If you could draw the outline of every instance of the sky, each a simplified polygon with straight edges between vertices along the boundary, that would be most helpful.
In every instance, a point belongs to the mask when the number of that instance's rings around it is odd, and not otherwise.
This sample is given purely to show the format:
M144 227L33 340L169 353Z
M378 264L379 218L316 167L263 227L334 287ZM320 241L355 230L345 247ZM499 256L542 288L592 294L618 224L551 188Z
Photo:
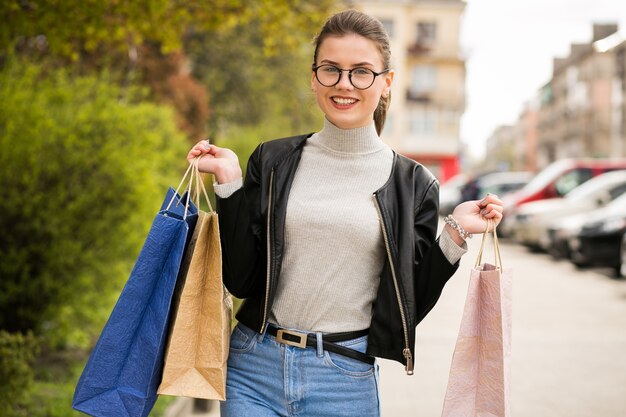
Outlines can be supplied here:
M461 41L466 60L466 90L467 98L466 111L461 122L461 138L472 155L479 157L483 156L485 142L497 126L515 123L525 103L534 97L541 86L551 79L553 57L566 57L569 53L571 43L587 43L592 40L592 23L618 23L626 40L626 0L468 0L462 22Z

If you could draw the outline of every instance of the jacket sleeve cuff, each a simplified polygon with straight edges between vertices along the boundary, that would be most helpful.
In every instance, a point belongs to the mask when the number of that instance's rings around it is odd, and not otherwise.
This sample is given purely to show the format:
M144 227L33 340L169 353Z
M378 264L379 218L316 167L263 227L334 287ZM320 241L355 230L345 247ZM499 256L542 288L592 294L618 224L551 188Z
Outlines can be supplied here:
M456 264L467 251L467 243L464 242L462 246L456 244L445 228L441 234L438 240L442 252L448 261L452 264Z
M214 191L217 196L221 198L229 198L232 194L243 186L243 182L242 177L236 180L228 183L223 184L219 184L215 181L213 184Z

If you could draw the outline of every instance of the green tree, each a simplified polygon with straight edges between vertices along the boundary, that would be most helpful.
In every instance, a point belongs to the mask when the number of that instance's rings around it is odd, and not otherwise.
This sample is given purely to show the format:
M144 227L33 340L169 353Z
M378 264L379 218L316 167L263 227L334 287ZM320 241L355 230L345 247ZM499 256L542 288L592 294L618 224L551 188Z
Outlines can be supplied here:
M60 0L32 1L11 0L0 3L0 59L15 53L34 59L46 58L46 67L70 64L85 74L107 68L119 85L131 85L137 82L150 87L152 101L172 105L177 114L178 126L195 140L204 135L209 120L212 137L218 130L234 123L249 126L264 118L280 115L289 116L289 127L297 130L311 119L301 109L308 88L305 75L310 61L309 42L336 0L321 0L314 2L303 0L227 0L205 1L139 0L131 2L112 0L94 1ZM193 69L194 78L186 71L190 65ZM247 94L233 98L242 91ZM185 38L192 41L185 45ZM187 55L188 46L193 50Z

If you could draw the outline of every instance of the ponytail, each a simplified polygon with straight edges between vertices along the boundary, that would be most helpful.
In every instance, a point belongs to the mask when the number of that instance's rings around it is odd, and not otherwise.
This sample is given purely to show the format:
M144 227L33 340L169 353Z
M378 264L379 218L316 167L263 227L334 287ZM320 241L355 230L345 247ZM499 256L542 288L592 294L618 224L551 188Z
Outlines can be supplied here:
M385 124L387 113L391 100L391 93L387 97L381 96L380 100L374 113L374 119L376 130L379 136L381 135Z

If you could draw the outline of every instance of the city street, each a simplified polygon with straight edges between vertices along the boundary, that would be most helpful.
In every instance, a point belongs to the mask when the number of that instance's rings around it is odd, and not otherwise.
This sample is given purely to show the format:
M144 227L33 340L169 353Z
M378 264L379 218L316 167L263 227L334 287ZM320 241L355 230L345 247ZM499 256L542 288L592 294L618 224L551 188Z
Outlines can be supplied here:
M598 269L578 270L566 261L554 261L548 255L530 253L518 245L502 242L503 263L514 268L512 371L512 416L520 417L620 417L626 414L626 280L611 279L611 271ZM468 279L480 241L476 236L470 243L470 252L463 258L461 268L448 284L438 304L418 328L415 376L406 376L403 367L395 362L381 361L381 398L384 417L408 416L429 417L440 417L449 369L465 299ZM211 414L176 414L176 416L217 416L216 410Z

